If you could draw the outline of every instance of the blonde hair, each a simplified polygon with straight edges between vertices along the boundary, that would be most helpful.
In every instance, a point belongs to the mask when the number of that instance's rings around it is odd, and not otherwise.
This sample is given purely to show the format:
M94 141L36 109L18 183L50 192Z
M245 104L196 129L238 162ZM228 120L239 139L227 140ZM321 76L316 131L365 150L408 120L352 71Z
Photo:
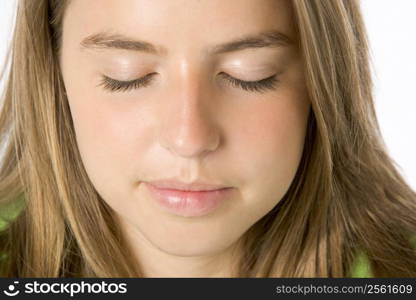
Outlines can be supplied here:
M416 254L410 239L416 232L416 196L397 171L393 161L387 155L380 133L373 104L367 40L358 1L350 0L330 1L308 0L292 0L292 4L300 48L303 54L305 78L312 111L309 117L304 153L297 173L287 193L274 209L252 226L243 236L244 254L241 258L236 277L349 277L353 263L359 253L365 253L375 277L416 277ZM5 148L0 171L0 198L4 219L11 212L18 210L18 214L8 219L8 225L0 234L0 250L5 256L0 265L3 276L12 277L143 277L142 272L115 218L112 210L95 190L84 169L77 146L73 125L59 66L62 20L69 0L21 0L19 3L10 59L11 65L0 115L0 136Z

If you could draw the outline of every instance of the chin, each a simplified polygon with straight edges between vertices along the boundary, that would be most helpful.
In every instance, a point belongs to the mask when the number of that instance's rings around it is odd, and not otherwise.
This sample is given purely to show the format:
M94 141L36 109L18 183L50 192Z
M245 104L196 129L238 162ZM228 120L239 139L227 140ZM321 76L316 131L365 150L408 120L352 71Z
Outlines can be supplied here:
M185 231L176 231L172 230L168 233L161 235L155 232L148 232L146 235L149 241L155 246L164 252L171 255L188 257L189 256L201 256L214 255L222 252L235 243L238 237L228 236L229 232L224 230L220 231L212 230L207 226L206 230L200 231L192 230L187 232ZM189 223L188 226L192 226Z
M217 254L222 252L230 246L230 245L225 246L221 244L209 244L193 243L179 244L177 241L175 246L171 244L165 245L161 245L160 249L167 253L171 255L187 257L196 256L208 256Z

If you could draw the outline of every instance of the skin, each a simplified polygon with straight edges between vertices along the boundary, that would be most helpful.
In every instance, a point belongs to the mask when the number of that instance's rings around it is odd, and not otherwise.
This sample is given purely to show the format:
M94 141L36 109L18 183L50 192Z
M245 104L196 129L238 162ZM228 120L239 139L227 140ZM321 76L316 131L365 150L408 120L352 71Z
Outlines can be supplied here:
M296 44L270 48L253 48L216 55L206 53L209 47L234 40L244 35L275 29L296 41L292 12L289 1L271 0L203 0L197 1L131 0L102 0L72 0L64 16L61 61L62 73L83 163L92 183L103 199L114 211L146 277L229 277L241 249L238 242L246 231L273 208L282 198L290 186L298 167L303 149L310 103L306 95L301 56ZM181 217L160 210L142 182L173 177L183 181L201 180L233 187L233 194L212 213L199 217ZM85 48L79 43L88 36L104 30L115 32L165 47L168 53L159 55L130 50ZM157 73L149 86L122 92L110 92L100 85L103 75L119 80L129 80L139 78L153 72ZM242 80L256 81L279 73L279 81L275 89L262 92L248 91L228 83L221 72Z

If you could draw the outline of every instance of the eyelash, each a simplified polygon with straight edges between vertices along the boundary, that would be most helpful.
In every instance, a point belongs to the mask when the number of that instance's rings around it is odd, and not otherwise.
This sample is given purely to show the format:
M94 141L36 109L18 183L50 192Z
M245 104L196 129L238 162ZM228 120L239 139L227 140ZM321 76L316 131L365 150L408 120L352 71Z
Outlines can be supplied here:
M239 88L241 88L246 91L256 92L260 92L260 93L264 92L268 90L274 90L276 87L277 82L278 84L277 74L275 74L269 77L256 81L245 81L237 79L225 73L221 73L222 76L225 77L228 82L233 86Z
M155 74L156 73L151 73L141 78L129 81L122 81L116 80L107 76L103 75L101 83L99 85L105 87L103 88L114 92L124 92L133 89L137 89L145 86L149 84L152 79L151 75Z
M277 73L271 76L257 81L245 81L237 79L225 73L219 73L224 77L225 77L229 84L235 87L240 88L246 91L253 92L258 92L262 93L268 90L273 90L276 88L276 84L280 81L277 78ZM150 73L145 76L141 78L129 81L119 81L104 75L100 84L103 88L112 92L124 92L128 91L132 89L137 89L142 87L146 87L153 79L152 75L157 73Z

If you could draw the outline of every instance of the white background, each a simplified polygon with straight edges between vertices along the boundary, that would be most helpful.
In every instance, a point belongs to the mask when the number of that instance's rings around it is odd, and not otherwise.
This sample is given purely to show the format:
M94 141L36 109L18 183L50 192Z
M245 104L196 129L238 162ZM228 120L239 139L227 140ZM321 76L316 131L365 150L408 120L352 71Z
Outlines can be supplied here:
M361 2L370 41L373 72L375 84L375 101L378 117L384 138L389 152L410 185L416 190L416 91L416 0L362 0ZM0 50L0 66L3 66L4 58L11 35L12 22L14 17L16 0L0 0ZM2 87L2 82L0 82L0 90Z

